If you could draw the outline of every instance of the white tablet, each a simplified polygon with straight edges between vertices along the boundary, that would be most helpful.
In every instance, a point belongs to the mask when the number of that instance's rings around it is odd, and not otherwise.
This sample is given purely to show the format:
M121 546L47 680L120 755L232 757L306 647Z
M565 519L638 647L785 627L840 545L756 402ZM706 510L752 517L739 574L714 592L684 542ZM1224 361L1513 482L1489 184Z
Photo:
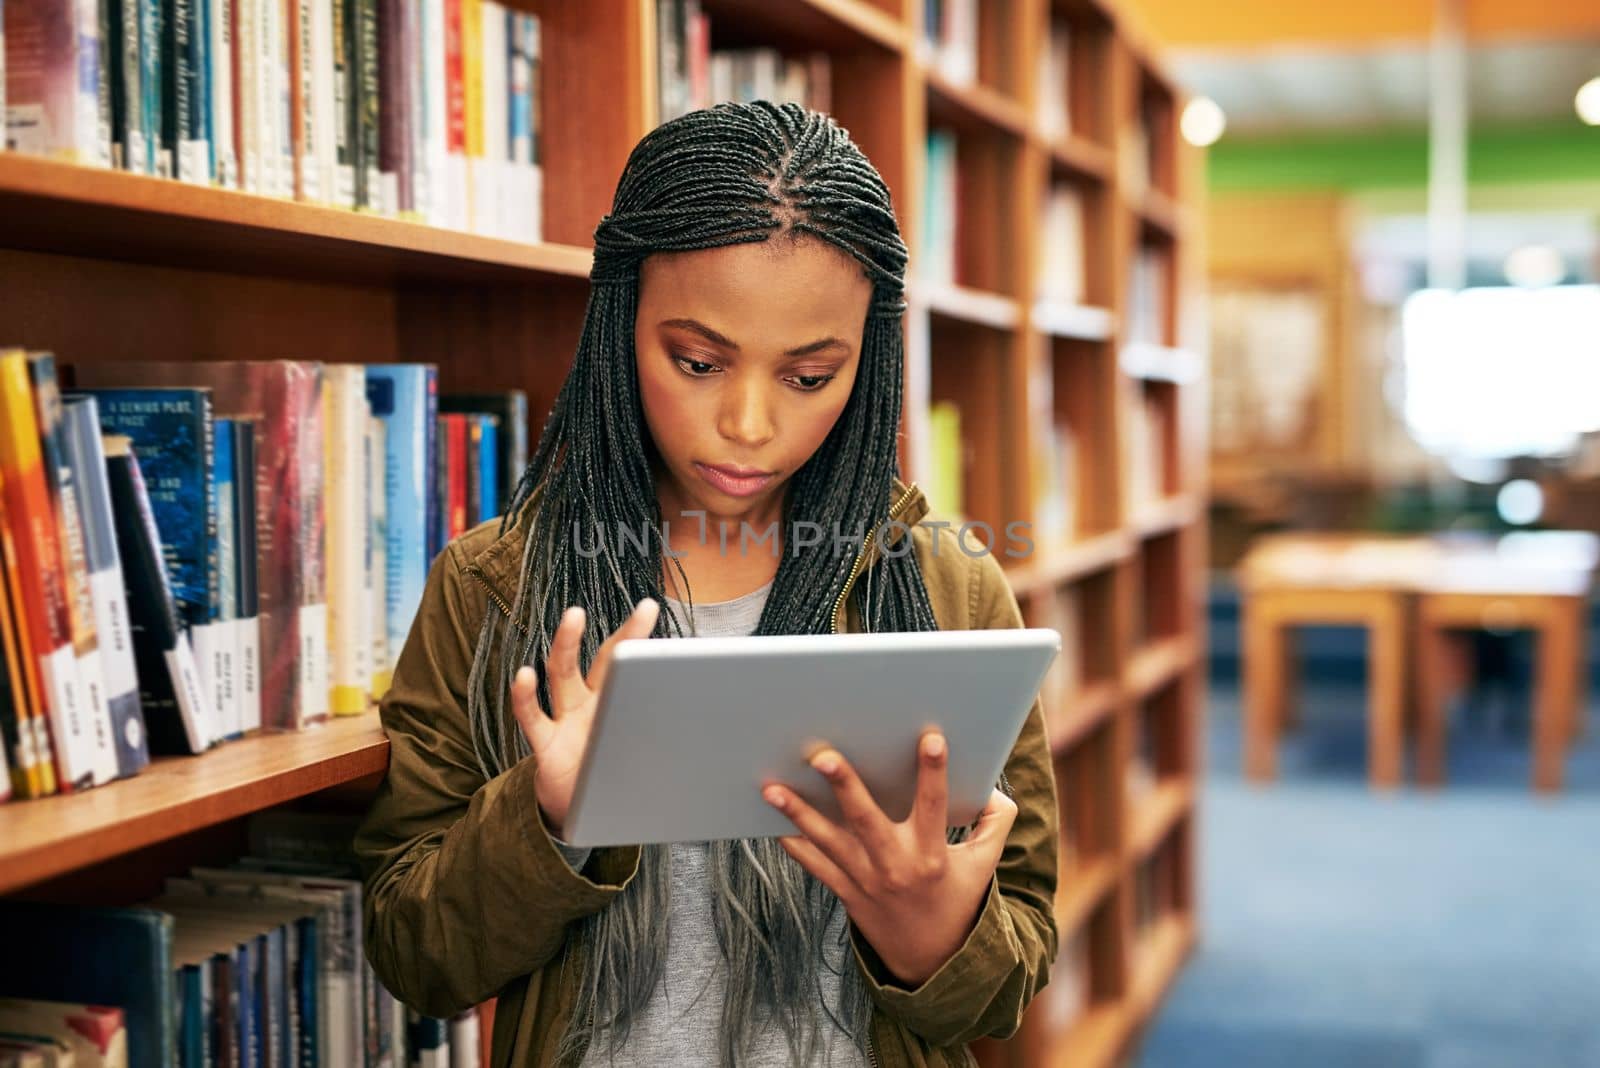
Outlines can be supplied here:
M629 640L617 645L564 830L566 841L579 847L780 836L797 833L792 823L763 800L760 788L773 779L789 785L830 818L840 818L830 786L807 762L822 742L834 746L851 762L888 816L906 819L915 795L918 739L928 727L941 727L948 741L949 825L970 824L986 804L1060 644L1060 634L1050 629L1000 629L979 631Z

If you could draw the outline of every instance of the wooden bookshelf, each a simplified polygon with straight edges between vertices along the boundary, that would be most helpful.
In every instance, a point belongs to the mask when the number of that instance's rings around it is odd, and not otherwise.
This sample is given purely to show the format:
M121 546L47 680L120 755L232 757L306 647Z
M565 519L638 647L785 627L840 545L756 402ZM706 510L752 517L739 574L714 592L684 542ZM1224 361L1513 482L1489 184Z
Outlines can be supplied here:
M1057 920L1063 944L1083 946L1079 1006L1044 997L1011 1042L979 1044L983 1063L1097 1067L1125 1060L1196 938L1194 844L1203 671L1201 613L1205 368L1193 326L1198 256L1196 160L1177 140L1180 96L1116 0L998 0L981 4L976 79L952 83L929 60L915 0L704 0L715 46L771 46L793 55L820 48L831 57L834 111L888 180L912 254L907 319L905 467L914 480L929 477L928 405L946 399L961 408L967 515L995 525L1037 519L1041 419L1071 431L1072 461L1062 473L1071 526L1006 568L1027 619L1064 591L1075 595L1078 677L1046 697L1066 837ZM527 245L368 215L0 153L0 290L8 294L1 341L54 350L60 361L263 358L436 362L442 391L522 386L536 420L548 411L571 360L587 299L591 239L628 152L658 116L656 5L648 0L518 0L543 18L543 244ZM155 849L269 806L366 786L388 761L382 731L368 715L302 734L253 737L199 757L159 761L141 776L78 795L0 806L0 894L19 893L121 858L155 852L177 871L179 855ZM925 138L936 127L957 137L959 222L955 278L934 284L920 274L919 222L927 189ZM1053 185L1075 188L1083 203L1081 297L1041 299L1041 220ZM1040 63L1053 19L1069 29L1068 131L1044 132ZM1132 264L1145 247L1165 257L1156 335L1131 324ZM1153 498L1130 490L1135 404L1158 417ZM1157 730L1154 786L1137 792L1128 773L1149 723ZM1136 884L1156 864L1163 874L1160 918L1136 922Z

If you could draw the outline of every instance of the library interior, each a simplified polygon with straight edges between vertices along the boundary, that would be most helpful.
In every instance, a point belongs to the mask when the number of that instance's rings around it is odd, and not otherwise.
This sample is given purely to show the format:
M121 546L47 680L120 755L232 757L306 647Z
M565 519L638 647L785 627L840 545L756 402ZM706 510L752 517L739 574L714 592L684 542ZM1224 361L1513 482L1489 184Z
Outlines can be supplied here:
M1591 597L1600 557L1600 6L1592 0L1347 0L1343 3L1163 0L2 0L0 313L0 1068L471 1068L549 1064L550 949L518 968L461 895L393 917L369 895L448 876L505 896L515 868L442 872L475 861L452 824L534 798L443 731L393 735L389 697L459 650L411 626L421 604L499 605L538 656L519 595L439 579L470 531L520 511L547 451L545 430L596 335L598 228L642 137L721 103L789 102L833 118L881 176L906 253L897 317L895 474L976 539L1025 524L1030 552L999 561L1022 624L1061 638L1035 705L1054 785L1055 874L1049 956L990 986L941 968L951 1019L1017 999L1016 1024L959 1033L858 941L875 1023L854 1064L976 1063L987 1068L1597 1068L1600 1056L1600 608ZM376 879L360 843L376 800L436 775L483 786L415 828L408 858ZM446 973L494 980L389 985L372 947L408 937ZM562 870L567 896L628 875L599 852ZM832 586L836 630L857 566ZM536 839L549 810L513 808ZM788 1023L762 1054L783 1063ZM449 690L467 723L467 678Z

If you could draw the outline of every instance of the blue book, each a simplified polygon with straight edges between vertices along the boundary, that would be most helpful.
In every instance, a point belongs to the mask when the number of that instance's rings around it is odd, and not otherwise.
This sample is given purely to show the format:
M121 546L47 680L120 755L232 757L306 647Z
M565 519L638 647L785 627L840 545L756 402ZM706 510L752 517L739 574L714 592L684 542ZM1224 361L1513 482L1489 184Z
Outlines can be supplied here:
M475 416L481 432L477 437L478 451L476 462L478 470L479 508L475 523L481 523L494 518L501 513L500 478L498 467L498 417L486 414Z
M388 665L375 665L376 689L381 694L417 611L433 554L439 515L436 484L435 443L438 404L436 368L431 365L372 365L367 368L367 394L374 415L384 423L385 533L383 591L387 629Z
M211 482L213 505L217 518L217 549L219 580L218 605L212 661L215 671L215 700L220 734L227 738L241 737L244 727L238 687L239 641L239 528L235 423L232 419L218 418L213 423L214 446Z
M172 960L173 919L169 914L149 908L94 908L0 901L0 942L8 962L26 962L26 967L0 967L0 996L118 1006L125 1010L130 1068L167 1068L177 1062L177 991Z
M166 165L162 153L162 76L163 0L129 0L138 4L138 85L141 101L139 117L143 136L144 158L140 167L134 168L148 174L162 174Z
M213 482L215 442L209 388L108 388L77 391L73 394L97 398L102 432L128 436L143 474L180 620L189 627L205 696L212 742L220 737L217 694L219 676L221 589L218 549L218 517Z

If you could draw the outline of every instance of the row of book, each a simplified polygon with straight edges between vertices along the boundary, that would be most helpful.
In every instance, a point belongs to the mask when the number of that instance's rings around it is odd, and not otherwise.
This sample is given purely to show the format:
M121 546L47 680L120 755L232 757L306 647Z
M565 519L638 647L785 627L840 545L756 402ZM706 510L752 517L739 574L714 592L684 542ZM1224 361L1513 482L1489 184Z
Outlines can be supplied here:
M0 1058L12 1047L13 1064L46 1068L478 1068L485 1034L476 1009L449 1020L426 1018L406 1009L377 979L364 954L362 884L348 849L353 823L344 817L269 810L248 821L249 853L227 867L199 868L165 881L161 896L131 907L88 907L0 901L0 944L29 966L0 969Z
M1171 477L1167 444L1172 416L1163 400L1159 387L1143 387L1126 407L1129 425L1125 439L1126 444L1128 507L1136 512L1143 507L1159 504L1167 495Z
M1074 182L1055 182L1049 189L1040 223L1040 239L1037 246L1037 271L1036 294L1039 299L1071 305L1082 304L1085 300L1085 212L1082 191Z
M1169 296L1167 282L1171 253L1164 248L1151 244L1141 244L1130 265L1126 337L1127 341L1155 344L1166 344L1165 326Z
M1064 18L1051 18L1046 45L1040 54L1038 124L1039 131L1048 139L1055 140L1063 138L1071 132L1073 126L1071 113L1072 97L1071 89L1072 73L1073 31L1070 23Z
M207 185L385 214L523 241L540 240L539 72L541 51L539 19L490 0L9 0L3 6L6 145L14 150Z
M831 65L827 53L815 52L800 56L787 56L772 48L711 49L711 21L698 0L657 0L658 82L661 122L723 102L746 103L758 100L797 103L817 111L831 113Z
M1061 650L1049 669L1041 688L1047 727L1066 723L1065 718L1084 682L1080 620L1080 594L1074 586L1057 587L1039 598L1035 616L1029 624L1056 631L1061 636Z
M291 729L366 710L383 694L419 602L428 567L448 540L503 510L527 456L527 405L521 392L439 398L433 365L364 365L302 362L84 364L65 369L77 388L62 395L51 354L0 350L0 543L8 567L0 614L0 722L11 773L0 792L35 797L85 788L138 773L155 753L197 753L260 728Z
M946 80L959 85L970 85L978 79L979 0L923 0L923 37L920 48L923 61L937 71Z
M918 238L918 276L927 281L940 284L955 284L963 281L959 274L962 203L957 155L957 135L949 129L933 128L928 131L925 143L924 192Z

